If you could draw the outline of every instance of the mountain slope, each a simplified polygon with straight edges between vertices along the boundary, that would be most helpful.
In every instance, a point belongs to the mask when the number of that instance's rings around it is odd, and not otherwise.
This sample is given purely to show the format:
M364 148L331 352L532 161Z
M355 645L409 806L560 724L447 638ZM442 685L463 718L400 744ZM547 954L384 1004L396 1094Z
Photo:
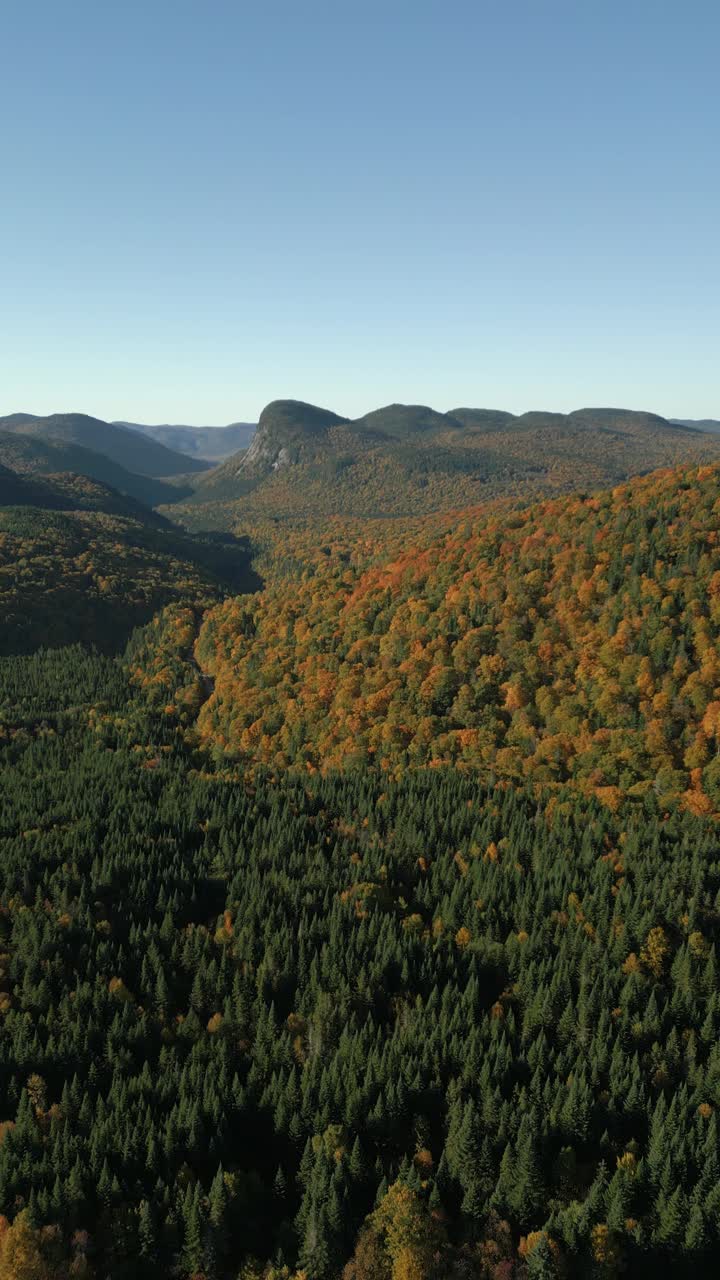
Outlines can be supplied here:
M146 505L102 482L84 475L68 472L38 476L18 473L0 464L0 507L34 507L42 510L91 511L131 518L156 528L171 528L170 522Z
M0 430L0 464L23 476L45 476L61 473L72 473L88 477L131 497L149 507L162 503L171 504L192 492L189 484L171 484L156 478L131 473L102 454L58 439L47 439L18 432Z
M0 463L0 506L11 506L28 505L51 509L60 509L63 505L61 497L48 483L21 475Z
M133 519L151 527L167 529L173 527L170 521L148 506L129 495L125 494L98 480L70 472L49 475L43 478L43 483L53 498L53 504L63 510L97 512Z
M196 459L191 459L138 432L79 413L49 415L41 418L31 415L13 414L0 419L0 430L71 446L77 446L99 453L130 472L151 477L167 477L206 469L205 464Z
M0 654L28 653L39 647L57 648L77 641L113 653L122 648L133 628L148 621L161 608L173 602L202 612L231 590L255 589L261 584L250 568L250 547L236 538L195 538L148 511L110 513L87 506L70 508L67 500L79 502L74 485L77 478L58 478L59 485L68 484L63 511L25 505L0 507L0 608L3 624L0 634ZM86 504L94 499L86 494L82 497Z
M139 432L174 451L202 461L219 462L239 451L247 448L256 429L256 424L239 422L220 427L161 424L156 426L119 421L112 424Z
M663 471L589 498L558 498L520 511L501 507L444 517L386 534L386 545L357 556L362 534L347 530L348 554L316 555L303 575L282 573L253 601L230 601L214 611L203 628L198 656L215 678L216 695L202 714L203 734L221 739L242 756L285 768L289 763L327 768L374 762L389 770L419 764L453 764L516 780L571 784L610 797L619 794L672 796L700 812L720 809L720 574L720 465L695 471ZM287 539L278 535L279 556Z

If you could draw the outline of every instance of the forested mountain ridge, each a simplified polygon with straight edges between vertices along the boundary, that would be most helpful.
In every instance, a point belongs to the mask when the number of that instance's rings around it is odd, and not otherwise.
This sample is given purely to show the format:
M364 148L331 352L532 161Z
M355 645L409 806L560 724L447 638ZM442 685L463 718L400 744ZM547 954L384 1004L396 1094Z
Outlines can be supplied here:
M714 419L670 419L674 424L681 425L705 431L720 432L720 420Z
M573 782L614 802L619 795L643 795L647 789L705 812L720 810L720 775L715 744L720 700L720 532L720 467L662 472L589 497L552 500L521 511L505 507L426 522L414 538L398 531L395 551L377 555L372 566L320 553L302 576L289 579L283 575L252 599L228 600L207 618L198 643L198 657L215 678L215 695L202 712L201 731L244 758L284 768L291 764L326 769L373 762L392 772L415 764L456 765L517 781Z
M37 649L79 642L112 652L122 648L133 628L149 620L160 607L172 601L190 605L200 614L230 590L260 583L249 567L249 550L240 540L192 537L150 514L148 519L125 513L111 514L76 501L77 477L68 480L64 510L43 510L26 506L0 508L0 605L4 622L0 636L0 654L29 653Z
M163 516L126 494L122 494L110 486L88 476L69 472L44 474L20 473L0 464L0 507L13 506L28 506L43 509L66 510L94 510L113 515L124 515L158 527L169 527L169 522Z
M161 479L132 472L101 453L58 438L45 438L0 429L0 464L22 476L46 477L61 473L73 473L101 483L133 498L149 507L162 503L171 504L192 492L191 484L175 483L171 484Z
M107 422L81 413L59 413L42 417L17 413L0 418L0 430L67 445L80 447L100 454L133 473L157 478L203 470L205 464L177 452L160 443L124 426Z
M110 485L82 474L71 472L61 472L42 476L42 485L52 493L63 510L82 510L103 512L109 515L125 516L158 528L171 528L171 522L150 507L126 493L121 493Z
M61 508L63 504L60 495L54 492L50 484L24 476L0 463L0 506L17 505L28 505L43 508Z
M498 411L459 409L443 414L425 406L392 404L355 420L297 401L274 401L264 409L250 447L197 479L192 497L177 511L177 517L198 528L206 518L230 528L238 519L271 517L412 515L465 507L499 497L530 498L543 494L595 488L664 466L720 460L720 440L651 414L615 409L583 409L570 414L527 413L518 417Z

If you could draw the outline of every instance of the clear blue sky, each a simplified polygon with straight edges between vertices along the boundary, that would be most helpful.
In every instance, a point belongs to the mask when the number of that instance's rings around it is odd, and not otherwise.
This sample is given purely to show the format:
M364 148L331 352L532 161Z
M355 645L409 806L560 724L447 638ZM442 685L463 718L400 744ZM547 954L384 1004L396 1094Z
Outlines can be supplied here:
M5 0L0 18L2 51L0 157L0 412L80 409L106 418L207 423L254 419L267 400L290 395L355 415L392 400L526 409L618 404L681 416L720 416L720 111L718 89L720 6L716 0L328 0L117 0Z

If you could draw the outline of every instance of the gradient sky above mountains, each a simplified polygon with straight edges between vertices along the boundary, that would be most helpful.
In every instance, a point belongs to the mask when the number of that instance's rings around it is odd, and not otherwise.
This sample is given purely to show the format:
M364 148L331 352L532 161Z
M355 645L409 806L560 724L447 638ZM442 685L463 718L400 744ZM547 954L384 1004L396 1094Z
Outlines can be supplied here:
M720 10L715 2L649 0L461 2L248 3L184 0L98 4L96 0L14 0L3 9L2 134L0 369L2 412L80 409L106 418L198 422L252 420L274 396L298 396L353 416L386 401L564 409L611 402L677 416L720 416L717 363L720 328L720 183L716 73Z

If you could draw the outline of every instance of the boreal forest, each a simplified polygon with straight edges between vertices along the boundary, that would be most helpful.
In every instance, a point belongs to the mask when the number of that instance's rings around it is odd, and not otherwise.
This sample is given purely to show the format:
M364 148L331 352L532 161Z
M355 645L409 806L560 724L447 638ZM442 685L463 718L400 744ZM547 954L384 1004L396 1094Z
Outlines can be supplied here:
M0 419L0 1280L511 1280L714 1275L720 1237L720 437L651 415L604 409L559 415L389 406L357 421L291 401L269 405L244 450L218 460L218 446L174 428L178 450L134 427L70 415Z

